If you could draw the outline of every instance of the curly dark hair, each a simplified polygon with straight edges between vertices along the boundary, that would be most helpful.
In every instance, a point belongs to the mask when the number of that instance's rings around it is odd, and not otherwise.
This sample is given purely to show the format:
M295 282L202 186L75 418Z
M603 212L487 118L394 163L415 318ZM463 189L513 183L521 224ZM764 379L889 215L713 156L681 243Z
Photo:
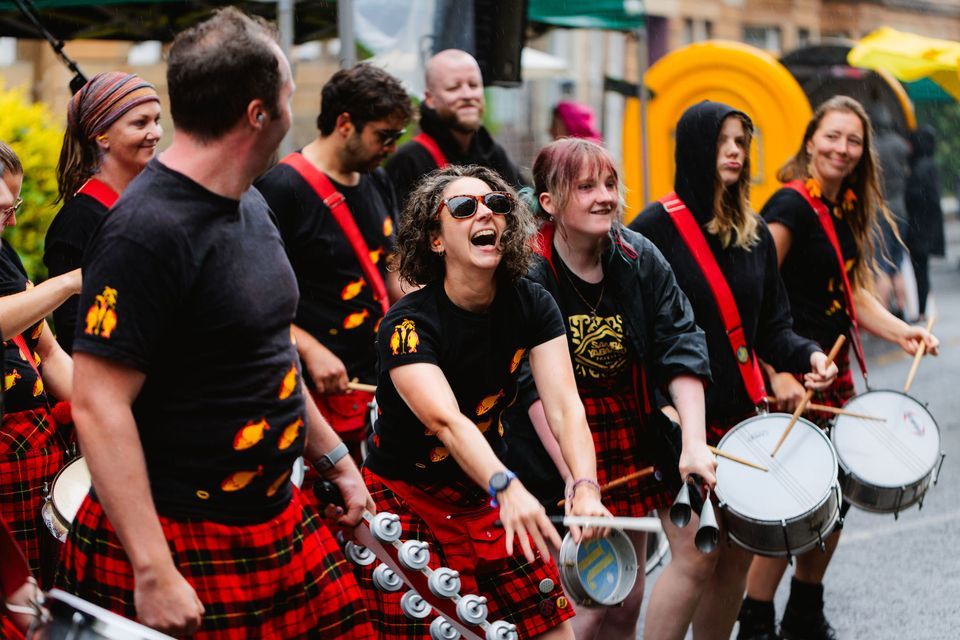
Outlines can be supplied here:
M507 192L517 201L514 211L506 217L506 227L500 239L501 261L497 269L497 278L514 282L526 274L534 256L528 242L535 230L532 214L506 181L496 171L476 165L451 165L443 169L436 170L422 178L411 193L401 214L396 241L397 249L392 266L404 281L416 285L423 285L442 278L445 272L445 258L431 249L432 242L440 230L440 221L436 213L440 205L444 190L453 182L461 178L476 178L486 183L492 190Z
M407 122L411 119L413 112L412 104L409 96L399 81L384 70L369 63L359 63L350 68L337 71L321 89L321 109L317 119L317 126L322 136L329 136L336 126L337 118L343 113L348 113L357 130L362 130L367 123L396 116Z

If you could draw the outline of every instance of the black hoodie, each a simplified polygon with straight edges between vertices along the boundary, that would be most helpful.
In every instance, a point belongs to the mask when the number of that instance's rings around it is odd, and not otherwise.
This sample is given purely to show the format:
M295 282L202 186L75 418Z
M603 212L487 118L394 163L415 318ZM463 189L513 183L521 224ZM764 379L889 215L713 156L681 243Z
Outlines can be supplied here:
M936 138L936 132L928 125L923 125L912 136L911 176L908 180L906 192L906 206L908 214L908 229L905 240L909 250L914 253L944 256L945 246L943 214L940 202L941 191L938 172L933 157Z
M731 247L724 249L716 236L709 234L704 227L713 216L714 183L717 172L717 141L724 119L731 115L742 113L724 104L704 101L688 109L678 123L676 133L676 166L675 189L700 225L709 246L734 296L742 322L748 347L780 371L808 372L810 355L820 348L814 343L793 333L788 299L778 272L775 245L766 225L759 219L759 241L749 249ZM716 302L699 266L693 258L666 211L658 201L647 206L629 226L651 240L661 251L673 268L680 286L690 300L698 324L706 333L713 383L706 390L706 409L708 424L723 424L749 414L753 408L744 388L736 360L732 352Z
M522 184L518 168L509 158L504 148L496 142L485 128L480 127L473 137L467 151L463 152L447 126L432 109L421 103L420 108L420 130L434 139L449 163L461 165L476 164L495 170L511 185L518 189ZM416 141L408 141L387 162L385 167L394 185L398 201L402 207L417 181L429 172L437 169L437 165L427 150Z

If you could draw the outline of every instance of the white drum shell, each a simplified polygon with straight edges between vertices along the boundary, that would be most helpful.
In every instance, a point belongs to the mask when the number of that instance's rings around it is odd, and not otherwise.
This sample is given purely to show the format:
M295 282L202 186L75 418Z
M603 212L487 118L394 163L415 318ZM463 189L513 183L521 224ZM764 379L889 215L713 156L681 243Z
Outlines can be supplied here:
M78 511L91 486L91 478L89 470L83 457L77 457L62 468L54 478L46 502L42 508L42 518L53 536L62 542L66 539Z
M831 431L831 439L837 451L843 495L849 502L864 510L880 513L896 513L920 502L934 480L940 457L941 438L938 426L926 407L908 395L892 390L876 390L856 396L843 406L847 411L883 418L885 422L839 415Z
M811 422L800 417L775 457L769 456L791 418L790 414L772 413L747 419L733 427L718 443L719 449L768 468L768 473L722 458L718 458L716 494L727 533L734 542L754 553L771 556L788 556L803 553L821 544L839 521L841 494L837 476L837 455L827 435Z
M99 607L73 595L54 588L44 597L44 608L48 610L52 617L51 621L40 629L32 637L42 640L174 640L171 637Z

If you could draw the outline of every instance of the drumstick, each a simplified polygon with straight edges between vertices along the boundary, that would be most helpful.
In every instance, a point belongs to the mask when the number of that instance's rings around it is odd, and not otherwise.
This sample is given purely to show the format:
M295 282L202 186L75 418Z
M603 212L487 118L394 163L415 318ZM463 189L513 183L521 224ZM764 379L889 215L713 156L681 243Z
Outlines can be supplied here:
M769 456L774 457L781 446L789 434L799 417L803 412L811 399L814 393L812 389L807 389L801 401L793 413L790 421ZM827 356L826 366L828 367L832 363L845 341L845 337L842 333L838 338Z
M722 457L738 463L761 471L768 472L769 470L765 467L721 450L713 446L709 446L710 451L719 457Z
M617 487L636 479L642 478L655 473L655 467L649 466L642 469L611 481L600 488L601 493ZM557 503L557 507L564 506L566 499L562 499Z
M819 411L856 418L867 420L887 422L886 418L858 413L836 407L814 403L809 403L806 409Z
M583 516L549 516L551 522L568 526L603 528L608 528L633 531L640 531L656 533L663 532L662 524L659 518L655 517L605 517Z
M916 353L903 390L903 394L907 394L912 384L918 368L920 361L925 353L926 349L926 343L921 340L921 342ZM928 334L932 329L935 320L935 316L931 316L928 321L926 328Z
M376 385L367 384L361 383L355 381L351 381L347 383L348 390L358 391L362 391L366 392L375 393L377 388Z

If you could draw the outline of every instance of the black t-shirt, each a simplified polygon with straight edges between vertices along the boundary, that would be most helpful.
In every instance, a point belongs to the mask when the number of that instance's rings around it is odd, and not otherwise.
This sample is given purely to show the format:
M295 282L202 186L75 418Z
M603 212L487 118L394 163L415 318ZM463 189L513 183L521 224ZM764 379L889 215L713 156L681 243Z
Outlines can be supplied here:
M349 376L358 378L365 383L374 383L376 378L376 356L374 348L376 329L382 317L381 305L373 296L373 288L366 280L357 257L336 220L310 185L290 166L280 163L255 183L276 216L287 254L296 276L301 295L295 322L343 361ZM358 186L345 186L331 180L337 190L345 196L348 207L382 277L386 280L388 259L394 250L394 216L396 212L396 202L389 179L381 168L370 174L362 175Z
M791 231L791 247L780 268L781 274L788 294L796 332L823 345L832 344L838 336L848 332L850 323L843 291L843 281L839 271L835 252L823 230L816 214L800 194L790 188L783 188L775 193L762 209L761 214L768 223L781 223ZM857 263L860 258L855 239L846 221L835 212L840 209L824 199L827 209L834 211L833 222L845 262L848 278L852 279Z
M578 388L581 393L605 395L613 388L630 388L635 355L629 347L628 330L613 291L608 290L605 282L587 283L567 268L554 247L553 259L558 275L557 281L559 297L557 301L566 322L566 334Z
M12 338L2 342L4 366L3 372L3 406L6 413L11 413L36 409L47 406L47 399L44 389L42 379L37 376L32 365L23 357L19 348ZM25 269L18 255L5 239L0 239L0 297L24 291L28 281ZM28 351L37 366L41 368L36 347L43 328L42 319L22 333Z
M267 205L258 191L251 189L238 201L218 196L154 159L118 200L85 254L80 308L85 314L76 331L75 350L113 360L147 374L133 409L159 514L174 517L194 517L226 523L261 522L284 510L291 497L289 477L292 464L303 453L305 415L298 360L291 329L298 297L295 279Z
M758 243L748 249L735 247L723 248L718 238L704 230L703 235L732 293L743 327L747 348L756 351L759 357L779 370L801 372L809 371L809 356L818 348L816 344L795 334L787 294L778 272L776 248L768 227L760 220ZM669 262L680 286L693 307L697 323L706 333L713 384L706 387L706 412L709 420L721 421L742 416L752 410L753 404L745 390L737 361L732 351L716 301L700 266L694 259L672 220L661 204L657 202L650 205L631 223L630 228L644 235L658 247Z
M109 211L103 204L86 194L79 193L63 205L52 222L47 232L43 259L50 277L60 276L81 266L83 254L97 230ZM78 311L78 296L72 296L53 312L54 326L59 344L68 353L72 353L73 339Z
M390 309L378 333L377 345L380 364L377 401L381 414L370 440L370 451L364 463L373 471L383 477L410 480L469 482L466 475L435 435L430 435L396 391L390 376L390 369L413 363L430 363L440 367L456 397L461 413L474 422L499 456L504 454L502 413L516 400L518 375L522 359L532 348L564 334L563 322L553 298L538 284L522 279L514 285L501 285L489 310L482 313L466 311L453 304L446 295L442 282L435 282L405 296Z

